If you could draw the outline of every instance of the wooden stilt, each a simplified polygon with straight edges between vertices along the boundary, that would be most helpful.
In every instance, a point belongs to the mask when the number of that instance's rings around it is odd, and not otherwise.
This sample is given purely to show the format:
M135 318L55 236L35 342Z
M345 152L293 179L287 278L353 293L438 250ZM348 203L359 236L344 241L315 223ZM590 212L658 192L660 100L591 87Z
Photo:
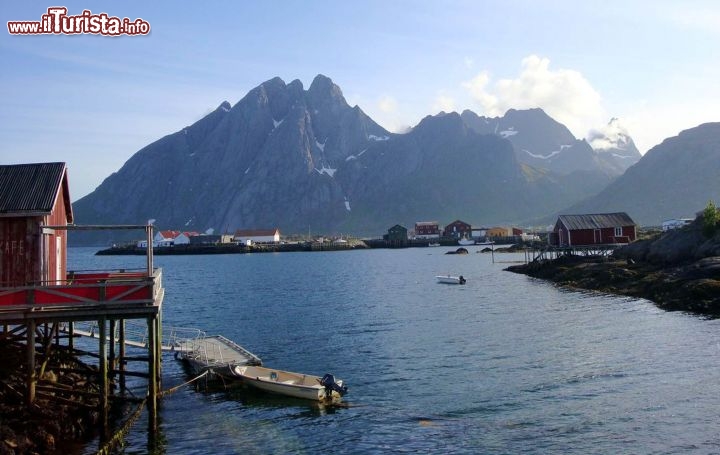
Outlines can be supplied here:
M119 322L119 354L120 386L120 390L124 392L126 387L125 376L125 367L126 363L125 358L126 358L125 343L125 319L121 319Z
M148 412L149 413L148 420L149 431L154 434L157 430L157 396L158 392L157 375L157 359L156 334L157 332L156 327L157 316L147 318L148 332L148 351L150 359L148 363Z
M116 346L116 339L115 335L116 331L116 319L109 319L109 355L108 359L109 363L109 377L114 380L114 375L113 371L117 368L116 361Z
M74 349L74 322L70 320L68 327L68 346L70 350L71 354Z
M33 404L35 400L36 384L35 361L35 319L29 319L27 325L26 339L27 343L26 351L27 353L27 377L26 400L26 404L29 406Z
M103 434L106 433L108 421L108 387L107 346L106 318L102 318L98 321L99 333L98 331L99 341L99 369L100 391L100 407L99 411L100 415L100 423Z

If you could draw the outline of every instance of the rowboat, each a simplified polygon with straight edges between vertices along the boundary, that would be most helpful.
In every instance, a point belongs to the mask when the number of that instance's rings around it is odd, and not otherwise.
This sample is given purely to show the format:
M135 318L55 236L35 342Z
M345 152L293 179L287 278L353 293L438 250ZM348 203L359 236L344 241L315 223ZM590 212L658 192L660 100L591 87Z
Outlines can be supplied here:
M298 398L318 401L339 400L347 391L347 387L343 385L343 380L336 380L332 374L326 374L322 377L273 369L257 366L236 366L231 369L233 375L241 379L244 384L268 392Z
M436 276L436 280L437 279L439 283L448 284L465 284L466 280L462 275L458 276L444 275L439 275L441 276Z

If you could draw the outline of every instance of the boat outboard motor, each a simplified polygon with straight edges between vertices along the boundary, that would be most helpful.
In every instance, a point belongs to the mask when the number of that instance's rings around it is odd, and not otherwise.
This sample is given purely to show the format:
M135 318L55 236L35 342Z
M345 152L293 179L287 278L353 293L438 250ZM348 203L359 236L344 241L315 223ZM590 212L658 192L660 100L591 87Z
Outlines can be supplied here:
M325 389L327 398L331 396L332 391L337 391L342 397L346 394L348 389L347 386L339 385L335 380L334 375L328 373L323 376L320 383Z

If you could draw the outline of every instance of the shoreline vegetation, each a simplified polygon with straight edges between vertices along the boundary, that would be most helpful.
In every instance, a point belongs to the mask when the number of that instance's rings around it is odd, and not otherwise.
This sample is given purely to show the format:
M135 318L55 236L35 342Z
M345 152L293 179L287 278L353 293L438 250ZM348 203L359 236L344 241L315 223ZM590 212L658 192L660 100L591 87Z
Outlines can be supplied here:
M701 216L684 228L657 234L647 239L639 240L615 250L611 257L566 255L553 260L538 260L525 264L508 267L504 270L554 282L563 286L647 299L655 303L659 308L671 311L686 311L715 318L720 317L720 232L712 232L709 237Z

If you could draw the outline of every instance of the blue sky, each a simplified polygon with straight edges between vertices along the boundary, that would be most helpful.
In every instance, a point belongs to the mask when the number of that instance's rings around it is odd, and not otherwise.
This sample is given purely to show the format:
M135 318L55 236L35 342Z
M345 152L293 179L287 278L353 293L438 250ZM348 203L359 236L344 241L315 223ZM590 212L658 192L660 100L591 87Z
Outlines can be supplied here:
M142 147L201 118L225 100L235 104L252 88L277 75L288 82L299 78L307 88L316 74L323 73L339 85L351 106L356 104L388 130L403 131L427 115L442 111L470 109L481 115L500 116L509 108L539 107L568 126L578 139L617 116L643 152L685 129L720 119L720 3L709 1L389 1L264 1L218 2L142 1L16 2L0 6L1 21L39 20L49 6L66 6L70 15L80 15L84 9L119 17L141 18L150 23L152 32L146 36L49 35L23 36L0 32L0 163L66 161L70 168L71 193L74 200L88 194Z

